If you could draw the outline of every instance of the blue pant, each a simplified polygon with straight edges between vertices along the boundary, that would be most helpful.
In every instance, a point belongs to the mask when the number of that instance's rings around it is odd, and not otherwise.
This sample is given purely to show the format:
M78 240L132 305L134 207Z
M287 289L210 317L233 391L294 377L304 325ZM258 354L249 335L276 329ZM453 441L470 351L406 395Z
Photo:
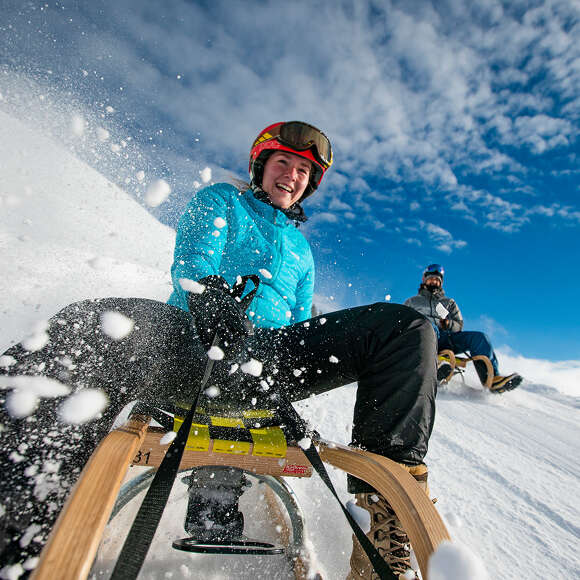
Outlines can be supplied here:
M477 331L468 331L452 332L436 329L438 337L438 350L449 349L456 353L466 353L470 356L483 355L489 358L492 364L495 376L499 374L498 366L498 362L490 341L485 333Z

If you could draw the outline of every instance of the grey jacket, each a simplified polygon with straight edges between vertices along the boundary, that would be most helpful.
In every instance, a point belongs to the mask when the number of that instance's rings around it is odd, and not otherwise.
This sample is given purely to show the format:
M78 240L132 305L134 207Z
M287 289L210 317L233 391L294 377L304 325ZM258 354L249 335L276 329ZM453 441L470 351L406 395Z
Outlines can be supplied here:
M439 329L439 320L446 318L451 322L447 330L451 332L457 332L463 330L463 319L459 308L453 299L445 296L445 292L441 289L431 292L421 285L418 294L406 300L403 304L416 310L425 316ZM449 314L444 314L446 310Z

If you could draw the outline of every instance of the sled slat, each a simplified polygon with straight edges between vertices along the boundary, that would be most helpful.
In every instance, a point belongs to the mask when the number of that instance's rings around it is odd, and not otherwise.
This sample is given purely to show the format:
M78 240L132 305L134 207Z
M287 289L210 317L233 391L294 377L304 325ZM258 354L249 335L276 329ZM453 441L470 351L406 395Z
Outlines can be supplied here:
M102 440L83 470L53 529L36 568L32 576L32 580L80 580L88 576L104 530L114 505L124 476L130 463L144 438L149 418L142 416L134 416L121 427L111 432Z
M274 440L275 445L270 453L266 454L267 449L264 444L253 442L248 444L244 454L227 453L223 452L224 441L210 439L208 451L197 451L193 449L186 448L179 469L183 469L210 465L238 467L259 474L278 476L299 477L310 477L312 473L312 468L301 448L289 445L285 449L283 458L279 452L282 447L282 442ZM169 446L168 444L162 445L160 441L166 430L154 427L149 427L144 440L132 461L131 465L157 468L161 462Z
M320 442L320 457L326 462L367 482L386 498L393 508L408 536L417 558L423 579L428 580L428 558L443 540L450 540L450 536L441 518L433 504L412 476L398 464L384 457L368 452L326 442Z

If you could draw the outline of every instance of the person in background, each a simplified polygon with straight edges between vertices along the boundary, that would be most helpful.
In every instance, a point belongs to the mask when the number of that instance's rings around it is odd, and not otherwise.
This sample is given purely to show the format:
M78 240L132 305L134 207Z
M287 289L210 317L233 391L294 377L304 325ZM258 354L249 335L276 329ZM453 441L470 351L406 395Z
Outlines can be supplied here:
M428 318L432 324L438 339L438 351L448 349L456 353L468 353L470 357L478 355L486 356L491 362L494 374L490 388L492 392L499 393L516 388L522 381L522 377L516 373L505 375L500 374L496 355L487 335L479 331L463 331L463 319L459 308L455 300L447 296L443 290L444 268L439 264L431 264L425 268L418 294L407 299L404 304L416 310ZM488 379L488 368L482 360L475 360L474 365L481 382L485 385ZM451 368L450 363L444 362L440 366L438 372L438 379L442 380L449 375Z

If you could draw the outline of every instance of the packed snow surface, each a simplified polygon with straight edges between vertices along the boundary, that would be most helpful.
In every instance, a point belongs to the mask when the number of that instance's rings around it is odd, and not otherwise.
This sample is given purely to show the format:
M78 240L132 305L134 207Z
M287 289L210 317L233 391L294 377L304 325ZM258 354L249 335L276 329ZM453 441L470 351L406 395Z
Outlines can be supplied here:
M520 372L527 379L519 389L500 396L484 392L470 373L439 391L435 426L427 458L432 496L439 498L436 507L445 520L454 542L442 545L431 560L431 580L580 578L579 538L580 522L578 487L580 476L579 361L555 363L531 360L513 353L499 353L502 370ZM0 353L16 342L30 340L29 347L43 348L46 320L66 304L89 297L138 296L165 301L171 291L170 270L175 232L160 224L145 208L45 134L0 111L0 163L3 171L0 192ZM313 566L326 580L346 577L352 536L341 512L317 476L310 479L288 479L306 515L306 544L312 555ZM20 417L35 412L40 397L63 397L62 419L74 416L89 421L107 403L96 392L78 391L73 395L60 383L26 379L1 379L0 388L10 393L6 404ZM297 404L300 411L324 437L342 443L349 443L355 386L350 385ZM242 558L233 573L222 570L222 561L213 557L181 553L179 564L171 565L171 578L277 577L270 564ZM151 205L162 203L171 192L154 177L134 169L138 182L150 182L146 201ZM164 563L166 542L153 552L143 578L168 578ZM131 322L114 316L101 322L106 333L119 338L131 330ZM74 138L85 138L91 127L73 110L67 120ZM353 500L346 490L344 473L328 468L343 500ZM174 513L184 513L185 487L180 484ZM259 377L261 363L252 359L242 369ZM111 136L104 130L98 130L96 142L110 148ZM203 184L212 180L209 167L199 174ZM256 523L265 510L258 509L248 525ZM265 531L264 525L252 528L256 537ZM4 356L0 364L7 367L14 362ZM23 571L6 571L16 578ZM171 516L179 523L183 516Z

